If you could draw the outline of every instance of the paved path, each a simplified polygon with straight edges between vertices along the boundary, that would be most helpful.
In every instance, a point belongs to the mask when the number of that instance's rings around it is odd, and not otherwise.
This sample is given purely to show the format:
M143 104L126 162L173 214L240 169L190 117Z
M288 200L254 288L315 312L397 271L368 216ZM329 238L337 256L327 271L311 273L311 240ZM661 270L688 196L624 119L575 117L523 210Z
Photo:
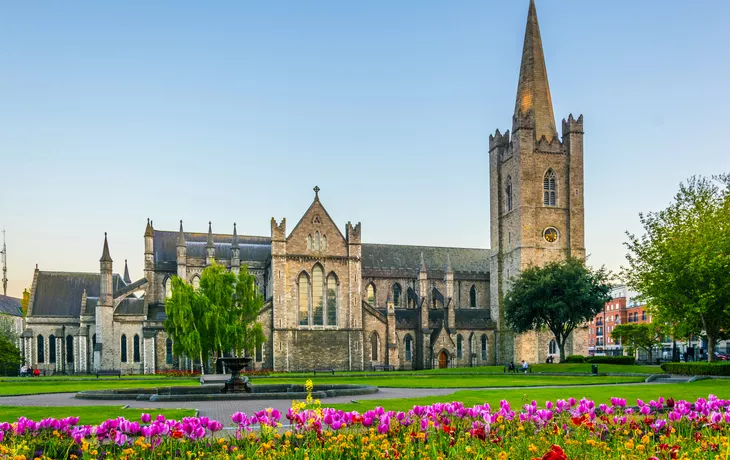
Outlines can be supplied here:
M199 416L205 416L229 424L231 415L235 412L239 411L250 414L256 411L271 407L279 410L284 414L291 406L291 401L283 399L276 400L226 401L155 402L130 400L118 401L75 399L75 393L59 393L22 396L10 396L0 397L0 405L15 406L95 406L104 405L120 407L126 405L132 408L147 408L151 409L172 408L186 408L199 410ZM476 388L435 388L431 389L397 388L380 388L377 393L368 395L348 396L329 398L322 401L326 404L348 403L353 400L411 398L448 395L460 390L487 391L491 392L504 390L554 388L580 388L586 385L573 385L569 386L502 387ZM600 384L590 386L615 386L618 384ZM633 383L624 385L646 385L646 383Z

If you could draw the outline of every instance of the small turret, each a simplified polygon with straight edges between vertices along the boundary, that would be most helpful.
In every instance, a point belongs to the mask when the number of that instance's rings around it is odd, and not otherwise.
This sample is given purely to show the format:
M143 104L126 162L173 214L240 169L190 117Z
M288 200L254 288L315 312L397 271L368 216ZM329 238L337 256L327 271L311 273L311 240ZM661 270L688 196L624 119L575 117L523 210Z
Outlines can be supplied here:
M453 299L454 295L454 274L453 269L451 265L450 258L449 254L447 252L447 261L446 263L444 280L446 291L446 295L447 299ZM452 300L452 305L454 303Z
M113 261L110 256L108 245L107 237L107 233L105 232L105 236L104 240L103 251L100 261L102 264L102 271L104 268L104 263L110 263L110 267Z
M126 284L131 284L131 279L129 273L127 259L125 259L125 265L123 279Z
M180 224L178 236L177 241L176 253L177 257L177 276L183 280L187 280L187 249L185 237L183 229L183 222L184 221L180 220Z
M154 230L150 220L148 217L146 228L144 234L144 274L149 283L152 282L154 271Z
M232 272L238 274L240 267L240 252L236 224L234 221L233 236L232 235L231 249L231 268Z
M419 300L421 312L421 327L424 331L429 329L429 315L428 311L429 307L428 278L427 269L423 253L421 252L420 260L419 281Z
M209 227L206 246L206 265L209 266L215 264L215 248L213 240L212 224L209 220Z

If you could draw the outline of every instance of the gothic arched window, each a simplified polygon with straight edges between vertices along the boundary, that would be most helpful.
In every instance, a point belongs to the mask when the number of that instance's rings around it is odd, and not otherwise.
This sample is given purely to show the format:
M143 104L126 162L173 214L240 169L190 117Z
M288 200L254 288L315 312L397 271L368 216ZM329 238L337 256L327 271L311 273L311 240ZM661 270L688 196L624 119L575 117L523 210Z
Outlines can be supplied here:
M331 272L327 279L327 294L326 317L326 325L331 326L337 326L338 297L338 281L336 275Z
M370 339L371 353L371 360L374 361L378 361L378 357L379 339L377 332L373 332L371 335Z
M299 324L304 326L309 325L309 281L308 277L305 273L301 273L298 280L298 286L299 316Z
M482 334L481 339L481 359L486 361L487 357L487 336Z
M505 189L506 199L506 210L507 212L512 211L513 207L513 193L512 180L511 176L508 176L507 180L506 191Z
M312 274L312 321L313 325L318 326L324 325L324 279L323 270L320 265L315 265ZM316 239L319 240L319 233Z
M557 354L557 344L555 340L554 339L549 342L549 349L548 353L552 355Z
M367 288L367 301L370 305L374 306L376 305L375 288L373 284L374 283L370 283Z
M127 339L125 334L124 333L121 337L120 349L121 353L121 362L126 364L127 360Z
M307 250L310 250L310 252L313 248L313 242L312 235L308 235L307 240Z
M200 277L196 275L192 278L192 283L191 283L194 290L196 291L199 289L200 283Z
M165 297L167 299L171 298L172 294L172 278L171 276L167 278L166 279L164 283Z
M477 308L477 294L475 286L473 285L470 290L470 307L473 308Z
M318 230L315 234L314 246L314 250L319 251L321 248L321 237L319 232Z
M411 361L412 359L412 340L410 335L406 335L404 339L405 353L405 360L407 361Z
M173 362L173 343L172 339L168 338L166 340L166 364L172 364Z
M262 362L263 360L263 343L261 343L256 347L255 352L255 361L258 362Z
M322 235L321 246L321 248L323 251L327 250L327 239L326 235Z
M457 359L463 359L463 338L460 334L457 337Z
M544 177L544 206L556 206L556 197L557 193L556 184L556 174L552 169L548 169Z
M43 335L38 335L37 338L37 362L40 363L44 363L45 361L45 354L44 339Z
M69 363L73 363L74 359L74 347L73 338L71 335L67 335L66 340L66 362Z
M96 334L93 334L92 337L92 347L90 356L92 364L94 361L94 353L96 346Z
M134 338L133 339L133 356L134 362L138 363L141 361L140 350L140 338L138 334L135 334Z
M402 294L401 286L397 283L396 282L393 286L393 300L395 308L400 306L401 292Z
M56 336L54 335L50 335L49 338L49 363L56 363Z

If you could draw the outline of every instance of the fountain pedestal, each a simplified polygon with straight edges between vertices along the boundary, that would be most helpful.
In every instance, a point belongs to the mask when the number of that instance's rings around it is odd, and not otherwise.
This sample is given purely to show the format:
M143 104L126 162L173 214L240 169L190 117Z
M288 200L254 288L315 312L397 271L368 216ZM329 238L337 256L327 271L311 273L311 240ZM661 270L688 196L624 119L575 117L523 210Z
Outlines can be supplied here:
M224 357L219 359L231 373L231 377L226 381L221 393L251 393L252 389L247 377L241 377L240 373L254 359L251 357Z

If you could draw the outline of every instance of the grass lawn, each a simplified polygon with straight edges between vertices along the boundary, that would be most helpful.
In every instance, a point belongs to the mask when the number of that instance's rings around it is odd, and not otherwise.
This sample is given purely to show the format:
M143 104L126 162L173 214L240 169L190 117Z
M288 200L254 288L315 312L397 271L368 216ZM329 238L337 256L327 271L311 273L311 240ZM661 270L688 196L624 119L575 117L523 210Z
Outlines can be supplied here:
M44 418L62 418L72 416L80 417L79 424L98 424L108 419L122 416L129 420L138 421L142 413L149 413L153 418L162 413L167 418L179 419L183 417L194 416L196 411L192 409L124 409L120 406L61 406L57 407L15 406L0 406L0 422L13 422L22 416L38 422Z
M504 387L540 386L549 385L582 385L643 382L645 377L613 376L544 376L533 374L489 374L459 375L427 374L415 375L411 373L386 373L377 377L358 375L328 377L312 376L270 378L261 379L251 378L252 384L303 384L310 377L314 384L362 384L395 388L471 388Z
M3 379L0 383L0 396L49 393L77 392L79 391L124 388L145 388L167 386L192 386L199 385L199 379L146 379L142 380L124 379L68 379L39 377L41 378L25 378Z
M409 410L415 405L425 405L440 402L458 401L470 406L488 402L495 408L501 400L507 400L514 407L536 400L541 406L547 400L568 399L572 397L579 399L585 397L600 403L610 403L610 397L625 397L629 403L635 404L637 398L646 401L660 397L679 399L692 400L712 394L724 399L730 398L730 389L726 380L700 380L692 383L637 385L621 385L606 387L590 386L566 389L525 389L493 391L462 390L449 395L419 398L368 400L362 400L358 403L336 404L330 406L338 409L364 411L380 406L388 410Z
M505 367L499 366L465 367L442 369L434 369L414 371L388 371L385 375L411 375L415 373L422 374L471 374L475 373L502 374ZM659 374L663 373L660 366L652 365L627 365L605 364L597 364L600 373L632 374ZM580 373L591 374L591 363L567 363L565 364L536 364L532 366L535 373ZM354 376L366 374L379 374L382 372L366 371L354 371L352 372L336 372L335 378L338 376ZM272 374L272 378L277 377L310 377L314 374L310 373L278 373Z

